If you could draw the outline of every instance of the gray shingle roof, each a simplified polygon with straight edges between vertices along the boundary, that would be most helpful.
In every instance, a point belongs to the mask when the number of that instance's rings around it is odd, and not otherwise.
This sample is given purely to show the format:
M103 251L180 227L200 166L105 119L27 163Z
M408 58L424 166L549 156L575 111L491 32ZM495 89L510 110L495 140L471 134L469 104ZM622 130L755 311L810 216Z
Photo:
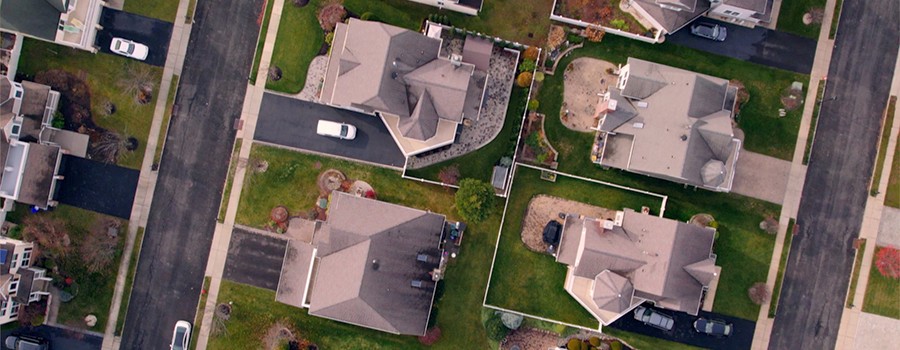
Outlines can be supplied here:
M592 291L592 299L598 308L609 311L618 313L627 310L631 305L634 294L634 288L630 281L626 278L613 272L607 270L598 274L594 280L594 287Z
M701 15L711 7L709 1L697 1L693 8L680 11L671 10L662 8L655 0L634 0L634 4L638 5L648 13L654 19L662 25L666 32L673 33L689 23Z
M490 60L493 48L493 41L469 35L468 35L464 43L462 58L464 62L471 63L479 70L488 71L490 67Z
M436 110L430 95L427 90L421 92L415 107L412 113L409 117L400 119L399 126L403 136L424 141L434 136L438 127L439 116Z
M319 262L310 302L310 314L394 333L414 335L424 334L430 314L434 291L434 285L428 273L436 266L415 259L421 252L439 258L440 252L437 248L445 218L440 215L369 199L361 198L334 191L329 208L328 219L314 239L318 249ZM427 288L415 288L410 285L413 280L423 280Z
M29 143L28 157L22 177L22 181L18 201L25 204L46 208L51 194L51 187L57 163L61 157L61 153L59 148L55 146L46 145L35 143Z
M28 81L22 81L22 85L24 92L24 96L22 101L21 114L32 116L39 116L43 117L45 111L51 88L49 86Z
M754 11L758 13L765 14L769 13L772 7L774 0L724 0L724 3L730 5Z
M20 276L19 283L16 295L13 299L14 300L21 304L28 304L29 298L32 291L32 287L34 283L35 271L27 268L21 268L17 270L17 274Z
M50 41L54 41L56 36L57 28L61 12L57 7L58 0L4 0L0 2L0 28L16 31Z

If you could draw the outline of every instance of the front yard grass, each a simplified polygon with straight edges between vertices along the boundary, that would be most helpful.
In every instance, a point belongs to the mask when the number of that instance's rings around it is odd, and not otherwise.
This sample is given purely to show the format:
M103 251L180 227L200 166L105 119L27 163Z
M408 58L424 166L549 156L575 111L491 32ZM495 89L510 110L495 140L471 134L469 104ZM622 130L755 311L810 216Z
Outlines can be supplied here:
M775 284L773 288L772 297L769 305L768 316L770 318L774 318L776 314L781 289L783 281L783 277L788 259L795 228L795 219L790 219L787 232L786 232L783 243L783 247L780 258L778 268Z
M803 23L803 15L813 9L818 9L824 11L826 0L794 0L792 1L784 1L781 6L780 13L778 17L777 30L791 33L813 39L817 39L820 32L821 23L814 23L807 25Z
M174 22L177 11L180 2L176 0L133 0L131 1L125 1L123 7L123 11L132 13L169 22Z
M552 256L531 251L522 243L521 236L523 221L528 204L535 195L544 194L591 204L615 210L628 207L639 211L644 204L657 213L661 203L660 198L640 194L559 175L555 184L541 179L539 170L518 166L516 172L496 255L486 304L567 323L597 329L599 322L563 289L567 266L556 262Z
M312 60L318 53L324 42L324 33L315 17L320 0L311 0L308 5L299 8L287 2L283 8L281 19L271 61L271 66L281 68L283 77L277 81L267 79L266 88L284 93L295 94L301 91L305 82L309 65Z
M869 274L868 284L863 305L863 311L897 319L900 319L900 290L898 280L889 278L882 275L878 270L873 261ZM878 252L886 247L877 246L873 257L877 257Z
M58 259L55 264L66 277L70 277L78 284L78 291L74 299L67 303L61 303L57 319L57 323L78 328L87 329L83 320L85 316L92 314L97 317L97 324L90 329L102 332L107 321L115 285L117 268L120 261L127 231L127 222L101 214L66 205L61 205L50 211L44 211L37 213L31 213L28 206L17 204L15 210L9 213L6 220L14 223L21 224L27 216L39 215L65 222L67 231L73 248L66 257ZM99 220L116 220L120 222L119 232L113 258L109 268L100 272L92 272L88 271L82 260L77 246L87 237L92 225ZM49 273L52 269L40 263L37 265L47 267L48 274L55 279L53 283L58 283L62 277Z
M84 78L91 90L91 110L94 122L101 127L118 132L125 138L134 136L138 141L138 147L134 152L126 151L120 156L117 164L126 168L140 169L144 154L157 98L160 96L159 85L162 74L162 68L142 64L120 56L103 54L95 54L33 39L26 39L23 46L18 72L31 80L38 73L53 69L60 69ZM129 79L129 70L148 69L150 77L149 81L154 84L153 99L145 105L138 105L133 95L123 91L119 83ZM102 113L104 101L111 101L118 109L114 114L104 117Z
M460 173L460 178L476 178L486 181L491 181L493 166L504 156L512 157L515 148L516 132L521 124L526 106L528 90L514 85L511 95L503 127L497 137L488 144L472 153L419 169L408 169L406 174L410 176L439 181L439 174L442 169L456 165Z
M352 179L364 180L374 187L380 200L444 214L451 220L456 218L453 193L444 188L401 179L396 171L329 158L299 153L274 147L254 145L250 157L268 161L268 171L261 173L248 173L242 194L236 222L261 228L268 220L269 211L276 205L285 205L294 212L312 207L319 192L316 182L319 173L329 169L338 169ZM295 327L303 337L326 349L355 348L375 349L384 348L422 348L415 337L397 336L310 316L304 310L274 302L274 292L224 281L217 302L234 301L234 310L227 324L228 333L211 339L210 349L260 348L261 336L265 329L275 322L284 320ZM434 347L441 349L487 348L487 339L480 321L481 305L500 219L502 204L498 202L492 215L482 224L469 224L458 258L450 263L444 280L442 297L436 300L432 315L443 332L442 340Z

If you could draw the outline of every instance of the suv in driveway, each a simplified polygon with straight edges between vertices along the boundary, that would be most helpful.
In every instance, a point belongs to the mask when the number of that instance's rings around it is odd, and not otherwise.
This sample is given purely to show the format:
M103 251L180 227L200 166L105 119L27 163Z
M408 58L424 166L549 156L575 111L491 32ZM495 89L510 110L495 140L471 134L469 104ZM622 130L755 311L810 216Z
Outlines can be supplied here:
M705 334L716 337L725 337L730 335L732 330L732 324L726 322L721 320L710 319L702 318L698 318L694 323L694 327L697 332Z
M674 319L668 315L660 313L656 310L640 306L635 309L634 316L635 319L646 324L660 329L666 331L672 330L674 325Z
M725 40L727 36L727 31L726 27L711 23L699 22L691 25L691 33L697 36L721 42Z
M49 350L49 341L40 337L27 335L21 335L19 336L10 336L5 339L4 344L7 349L16 350Z

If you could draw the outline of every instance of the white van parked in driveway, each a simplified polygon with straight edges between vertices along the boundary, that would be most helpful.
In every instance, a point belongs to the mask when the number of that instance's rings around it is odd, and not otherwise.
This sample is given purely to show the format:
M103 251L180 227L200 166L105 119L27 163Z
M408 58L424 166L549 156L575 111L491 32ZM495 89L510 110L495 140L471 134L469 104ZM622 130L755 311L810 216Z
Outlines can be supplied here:
M352 140L355 138L357 130L355 126L347 124L324 120L318 120L317 133L319 135L333 137L348 140Z

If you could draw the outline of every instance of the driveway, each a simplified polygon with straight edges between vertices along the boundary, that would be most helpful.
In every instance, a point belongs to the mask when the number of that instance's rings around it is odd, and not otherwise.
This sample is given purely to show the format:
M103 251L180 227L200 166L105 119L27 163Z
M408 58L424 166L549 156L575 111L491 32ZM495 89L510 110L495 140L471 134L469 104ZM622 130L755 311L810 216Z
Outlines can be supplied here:
M223 278L229 280L275 291L277 289L287 245L287 239L282 239L259 233L252 232L248 229L236 227L233 231L223 274Z
M320 153L398 168L405 166L405 158L380 118L365 114L332 107L276 94L266 93L263 97L255 134L254 140L316 153ZM353 140L344 140L316 135L316 126L319 119L348 123L357 127L357 137Z
M125 219L130 218L139 176L139 171L69 155L64 155L63 166L61 172L64 176L58 195L58 200L62 203L89 210Z
M846 1L843 6L825 92L827 101L822 103L797 219L799 230L793 241L784 277L779 305L788 306L787 313L780 307L773 325L769 349L829 349L835 347L854 258L853 241L858 237L869 192L869 184L873 170L884 108L887 102L900 42L900 24L892 14L900 13L900 2L893 0L872 0L863 2Z
M259 30L257 20L264 9L262 0L231 1L227 0L206 0L198 2L193 26L175 103L178 107L171 119L138 263L121 342L121 349L167 349L175 321L194 319L206 268L235 135L234 120L240 117L247 87L247 74L251 67Z
M773 67L804 74L810 74L813 63L816 47L815 40L783 32L776 31L761 27L757 27L752 29L723 22L708 18L704 18L697 21L719 24L727 28L727 38L723 43L699 37L691 34L689 26L673 34L666 37L666 42L688 47L741 60Z
M732 192L782 205L791 167L791 162L780 159L748 151L742 150L739 155L736 166Z
M112 37L118 37L141 43L149 47L148 57L142 62L161 67L165 65L173 24L169 22L117 10L107 7L103 7L102 13L99 24L104 28L97 33L95 41L101 52L116 55L109 50Z
M608 327L649 336L709 349L750 349L755 329L755 322L723 315L701 311L698 316L692 316L686 313L666 310L659 310L674 318L674 328L670 331L664 331L644 324L634 319L634 310L628 313L617 320ZM733 324L732 333L729 337L717 338L698 333L693 328L693 322L699 317L723 320Z
M50 349L80 350L93 350L100 349L102 344L102 337L90 334L83 333L45 325L42 325L29 330L22 328L13 329L9 332L4 332L2 336L4 343L6 337L10 335L17 335L21 334L34 335L50 340ZM0 345L3 349L7 349L5 345Z
M859 349L900 348L900 320L878 315L862 312L860 312L856 331L854 348Z

